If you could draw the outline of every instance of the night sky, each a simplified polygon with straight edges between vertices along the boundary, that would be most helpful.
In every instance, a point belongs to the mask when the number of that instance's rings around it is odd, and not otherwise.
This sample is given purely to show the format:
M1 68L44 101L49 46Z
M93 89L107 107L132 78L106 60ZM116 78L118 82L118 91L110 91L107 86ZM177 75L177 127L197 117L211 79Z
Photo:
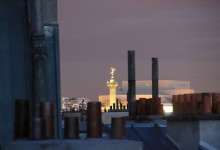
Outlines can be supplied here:
M186 80L191 82L191 88L195 89L195 92L220 92L220 0L58 0L58 17L60 40L61 82L62 96L73 97L86 97L92 100L98 100L98 95L104 94L108 94L108 89L105 82L110 78L110 67L116 68L115 77L121 87L121 80L127 80L127 51L131 49L136 50L136 80L151 80L151 57L157 57L159 62L159 79L164 80Z

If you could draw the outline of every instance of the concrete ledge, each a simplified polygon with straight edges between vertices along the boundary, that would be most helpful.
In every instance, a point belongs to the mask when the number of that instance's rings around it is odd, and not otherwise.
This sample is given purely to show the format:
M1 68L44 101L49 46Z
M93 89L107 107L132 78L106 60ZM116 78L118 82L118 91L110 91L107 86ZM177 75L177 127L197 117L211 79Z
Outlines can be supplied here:
M102 113L102 122L105 124L111 124L111 118L114 117L125 117L129 116L128 112L105 112L107 113Z
M203 141L200 141L199 146L200 149L203 150L218 150L218 149L214 147Z
M203 144L205 143L213 148L220 149L220 141L219 143L220 135L220 129L219 131L220 124L220 120L208 120L204 119L206 120L168 120L167 123L167 135L180 149L185 150L199 150L199 146L202 146L200 142L201 141L203 141ZM203 146L204 149L204 145Z
M178 115L172 115L164 118L164 119L178 121L193 121L197 120L195 121L204 120L220 120L220 114L187 114L189 115L185 114L180 115L182 114Z
M178 142L177 144L176 141L172 139L169 135L166 135L167 138L180 150L181 149L179 145L178 146Z
M109 140L103 139L88 139L84 140L59 140L61 141L55 140L35 141L15 141L8 144L2 145L2 150L74 150L121 150L125 149L126 150L142 150L143 148L143 146L141 142L128 140L124 140L108 139Z

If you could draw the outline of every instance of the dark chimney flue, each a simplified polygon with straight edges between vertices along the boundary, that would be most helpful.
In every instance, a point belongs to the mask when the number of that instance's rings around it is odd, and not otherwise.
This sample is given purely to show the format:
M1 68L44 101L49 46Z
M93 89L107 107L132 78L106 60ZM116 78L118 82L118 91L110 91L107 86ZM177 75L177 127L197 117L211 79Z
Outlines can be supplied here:
M158 59L156 58L152 58L152 97L154 101L156 98L158 98Z
M129 111L129 116L135 116L136 114L136 102L135 104L136 99L136 95L135 78L135 51L133 50L129 50L128 53L128 91L127 96Z

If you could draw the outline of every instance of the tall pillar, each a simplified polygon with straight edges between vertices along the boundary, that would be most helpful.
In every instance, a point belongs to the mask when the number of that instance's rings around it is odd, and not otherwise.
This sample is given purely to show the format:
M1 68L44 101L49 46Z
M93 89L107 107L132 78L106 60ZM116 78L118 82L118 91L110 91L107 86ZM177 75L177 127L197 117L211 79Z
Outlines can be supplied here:
M112 107L114 102L116 105L116 89L118 86L118 82L115 81L114 77L114 73L116 70L116 69L111 67L111 74L110 72L111 76L111 77L109 81L107 81L107 86L109 89L109 101L110 99L109 104L110 104L109 107L109 109L111 105Z
M156 97L157 99L158 97L158 59L156 58L152 58L152 97L154 101Z
M136 99L136 95L135 78L135 50L129 50L128 53L128 89L127 98L128 102L129 116L135 116L136 114L136 102L135 104Z

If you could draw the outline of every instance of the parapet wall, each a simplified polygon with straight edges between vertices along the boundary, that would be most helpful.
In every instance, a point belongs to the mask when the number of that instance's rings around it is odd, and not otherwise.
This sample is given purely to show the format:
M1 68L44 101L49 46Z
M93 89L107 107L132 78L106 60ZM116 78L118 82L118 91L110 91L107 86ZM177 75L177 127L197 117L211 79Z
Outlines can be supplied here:
M63 140L57 141L57 140L37 141L23 141L11 142L10 144L2 145L2 149L0 150L113 150L111 149L118 150L142 150L143 148L142 143L137 141L123 140L113 140L107 139L109 140L103 139L89 139L87 140Z
M182 150L199 150L200 144L201 143L205 143L209 145L215 149L220 149L220 145L219 141L220 137L220 129L219 131L220 123L220 115L203 115L195 116L197 115L191 116L186 116L188 115L184 116L168 117L167 122L167 135L173 143L175 143L178 148Z

